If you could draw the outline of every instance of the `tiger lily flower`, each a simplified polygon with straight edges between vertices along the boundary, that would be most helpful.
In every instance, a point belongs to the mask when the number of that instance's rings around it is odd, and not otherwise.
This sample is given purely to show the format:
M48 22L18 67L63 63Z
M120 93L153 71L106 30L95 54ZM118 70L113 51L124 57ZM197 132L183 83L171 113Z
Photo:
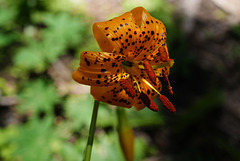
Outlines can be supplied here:
M172 111L175 112L175 108L167 98L159 93L163 87L158 77L163 77L167 84L169 92L172 94L172 90L168 78L170 67L174 65L174 60L169 58L169 55L166 43L166 30L164 24L160 21L154 18L142 7L138 7L128 12L127 12L120 16L107 21L95 23L93 26L93 32L95 37L102 52L86 51L81 52L80 65L78 68L73 74L73 79L79 83L91 86L91 93L96 100L108 103L114 105L129 108L133 106L138 110L140 110L147 106L149 108L154 111L158 111L158 106L151 100L158 95L163 104Z

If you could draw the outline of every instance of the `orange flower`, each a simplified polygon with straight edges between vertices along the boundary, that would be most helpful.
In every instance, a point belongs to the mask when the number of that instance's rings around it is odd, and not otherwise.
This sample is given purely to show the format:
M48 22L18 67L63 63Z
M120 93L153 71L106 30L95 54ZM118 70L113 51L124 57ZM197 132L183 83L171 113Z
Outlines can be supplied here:
M162 88L161 82L157 77L164 77L164 81L169 74L169 70L175 62L171 58L170 60L166 43L166 29L162 22L154 18L142 7L138 7L128 12L127 12L120 16L107 21L96 23L93 26L93 32L96 39L102 52L85 51L81 53L80 67L73 73L73 79L79 83L91 86L91 93L96 100L123 107L129 108L133 106L138 110L142 109L146 106L155 111L159 110L152 99L159 95Z

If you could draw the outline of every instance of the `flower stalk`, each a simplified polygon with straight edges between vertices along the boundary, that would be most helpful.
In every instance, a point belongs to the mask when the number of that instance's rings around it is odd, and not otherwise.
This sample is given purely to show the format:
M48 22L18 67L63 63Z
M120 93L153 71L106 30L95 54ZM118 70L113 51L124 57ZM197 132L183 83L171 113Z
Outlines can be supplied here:
M95 100L94 104L94 108L93 109L91 122L90 127L88 139L87 145L85 151L85 153L83 161L90 161L91 157L92 148L93 144L94 136L96 125L97 115L98 113L99 101Z

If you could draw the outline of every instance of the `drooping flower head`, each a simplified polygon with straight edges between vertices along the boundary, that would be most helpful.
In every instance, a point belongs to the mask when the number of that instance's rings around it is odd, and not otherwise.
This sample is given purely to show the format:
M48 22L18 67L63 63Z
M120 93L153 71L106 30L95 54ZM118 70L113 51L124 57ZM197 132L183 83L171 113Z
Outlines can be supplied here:
M93 26L93 32L95 37L102 52L85 51L81 53L80 67L73 73L73 79L79 83L91 86L91 93L96 100L123 107L129 108L133 106L138 110L140 110L147 106L149 108L154 111L158 110L157 105L151 100L158 95L165 106L171 105L171 111L175 112L175 108L167 98L159 93L163 87L158 77L163 77L163 80L167 82L167 86L170 94L172 91L168 78L170 68L174 63L173 59L170 59L166 43L166 29L162 22L154 18L142 7L138 7L128 12L127 12L120 16L107 21L95 23Z

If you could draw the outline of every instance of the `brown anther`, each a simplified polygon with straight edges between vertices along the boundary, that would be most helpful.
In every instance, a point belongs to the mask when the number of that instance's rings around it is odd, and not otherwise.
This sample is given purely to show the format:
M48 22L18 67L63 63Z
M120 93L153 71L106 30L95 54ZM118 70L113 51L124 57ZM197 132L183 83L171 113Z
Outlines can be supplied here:
M167 75L166 77L166 73L165 75L164 71L162 71L164 81L167 83L167 87L169 94L173 95L173 91L169 80L168 77Z
M146 93L141 92L139 97L146 106L151 110L157 112L158 110L158 106L147 96L149 95L144 94Z
M167 51L165 47L166 46L162 46L158 48L158 50L160 54L160 60L164 62L168 61L169 58L168 57Z
M149 63L148 61L144 60L143 63L143 65L147 74L149 78L152 83L156 84L156 81L157 77L153 69Z
M122 87L131 98L132 96L132 98L136 96L136 93L134 89L129 83L126 79L120 79L120 82L119 80L121 87L122 85Z
M160 95L159 98L160 99L162 104L170 111L175 113L176 111L175 107L174 106L169 100L166 96L162 95Z

